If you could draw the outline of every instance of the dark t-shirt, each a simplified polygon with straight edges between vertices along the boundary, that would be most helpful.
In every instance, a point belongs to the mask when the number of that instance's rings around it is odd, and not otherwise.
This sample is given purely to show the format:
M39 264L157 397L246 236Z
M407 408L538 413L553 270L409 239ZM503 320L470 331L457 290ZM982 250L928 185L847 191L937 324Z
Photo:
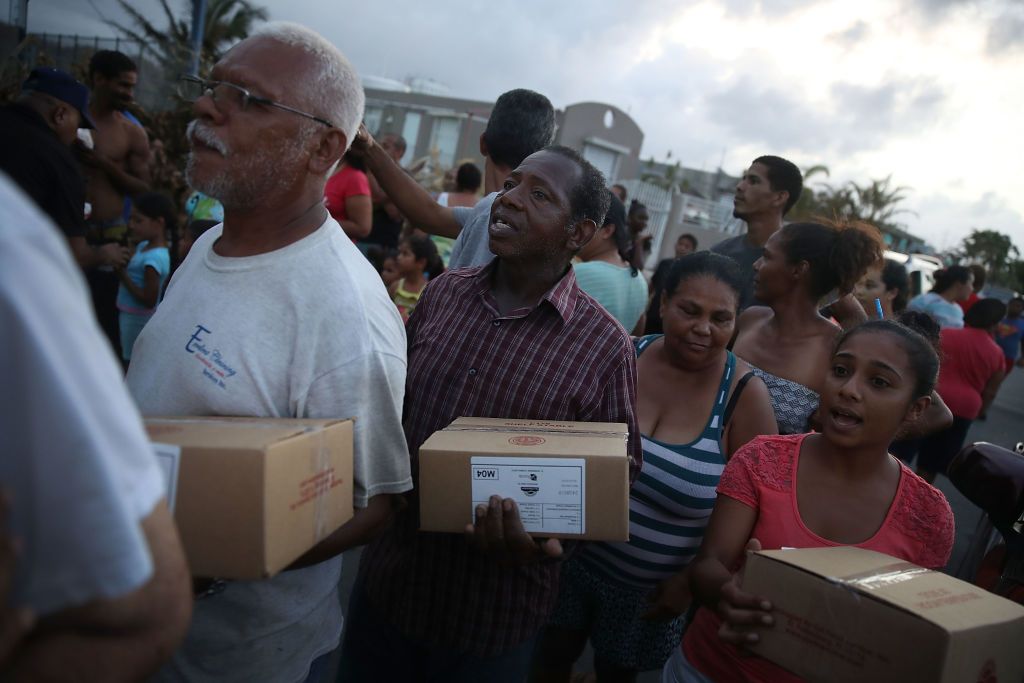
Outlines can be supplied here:
M366 243L378 245L390 250L397 249L403 224L402 220L394 221L382 206L375 206L372 215L372 228L370 234L361 241Z
M84 218L85 192L85 180L69 147L62 144L40 115L29 107L15 104L0 108L0 168L48 215L67 237L85 236L86 231Z
M745 284L741 297L740 306L741 310L753 305L762 305L753 295L753 283L754 275L753 264L762 254L764 248L751 245L747 242L747 235L744 234L721 241L712 247L710 251L732 258L738 263L745 276Z

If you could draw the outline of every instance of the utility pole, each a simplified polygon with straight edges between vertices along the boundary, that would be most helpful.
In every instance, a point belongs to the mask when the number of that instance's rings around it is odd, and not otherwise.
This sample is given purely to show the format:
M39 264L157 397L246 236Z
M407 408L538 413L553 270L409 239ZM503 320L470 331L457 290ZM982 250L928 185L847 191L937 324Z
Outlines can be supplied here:
M27 10L28 0L9 0L9 22L18 28L18 41L19 43L25 39L27 31Z
M199 76L200 59L205 29L205 22L206 0L192 0L193 9L191 37L191 59L189 69L189 73L194 76Z

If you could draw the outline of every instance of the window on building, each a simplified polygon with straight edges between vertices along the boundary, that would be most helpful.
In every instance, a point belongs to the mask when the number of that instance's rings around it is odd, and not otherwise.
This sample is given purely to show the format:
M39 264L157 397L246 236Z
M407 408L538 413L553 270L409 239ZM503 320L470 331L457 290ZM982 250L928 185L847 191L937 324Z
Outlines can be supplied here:
M438 161L441 167L450 168L454 165L461 127L459 118L454 117L436 117L433 121L430 143L431 152L436 149L438 153Z
M368 106L365 109L364 118L363 120L367 129L372 135L377 136L379 135L383 113L382 107Z
M620 157L619 153L603 147L589 143L584 143L582 156L600 170L605 177L606 181L610 183L617 179L617 174Z
M400 162L402 166L408 166L414 158L421 122L422 115L418 112L406 111L402 132L402 136L405 140L407 144L406 151Z

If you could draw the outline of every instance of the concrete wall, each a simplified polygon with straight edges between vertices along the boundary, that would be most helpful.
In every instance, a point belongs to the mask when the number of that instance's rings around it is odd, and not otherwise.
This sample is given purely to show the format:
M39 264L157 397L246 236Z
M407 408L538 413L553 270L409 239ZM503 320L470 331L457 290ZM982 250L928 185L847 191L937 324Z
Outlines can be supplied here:
M594 102L585 102L568 106L557 114L559 127L555 140L560 144L582 151L589 138L597 139L628 150L623 155L620 160L616 179L637 179L640 161L639 153L644 137L643 132L632 118L623 111L612 105Z

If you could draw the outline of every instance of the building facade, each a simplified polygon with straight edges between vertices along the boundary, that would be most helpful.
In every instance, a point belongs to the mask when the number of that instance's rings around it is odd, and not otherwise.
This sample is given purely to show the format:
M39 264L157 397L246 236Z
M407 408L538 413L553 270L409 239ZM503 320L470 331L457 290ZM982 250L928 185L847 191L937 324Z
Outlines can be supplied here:
M378 136L385 134L399 134L407 141L407 151L401 162L407 166L418 160L426 160L443 168L452 168L457 162L468 160L482 166L483 162L479 141L488 121L493 103L419 91L397 81L369 77L364 80L366 96L366 112L364 118L368 129ZM639 154L644 136L638 125L625 112L609 104L586 102L571 105L556 111L556 131L555 142L576 149L604 173L610 184L622 178L635 178L639 170Z

